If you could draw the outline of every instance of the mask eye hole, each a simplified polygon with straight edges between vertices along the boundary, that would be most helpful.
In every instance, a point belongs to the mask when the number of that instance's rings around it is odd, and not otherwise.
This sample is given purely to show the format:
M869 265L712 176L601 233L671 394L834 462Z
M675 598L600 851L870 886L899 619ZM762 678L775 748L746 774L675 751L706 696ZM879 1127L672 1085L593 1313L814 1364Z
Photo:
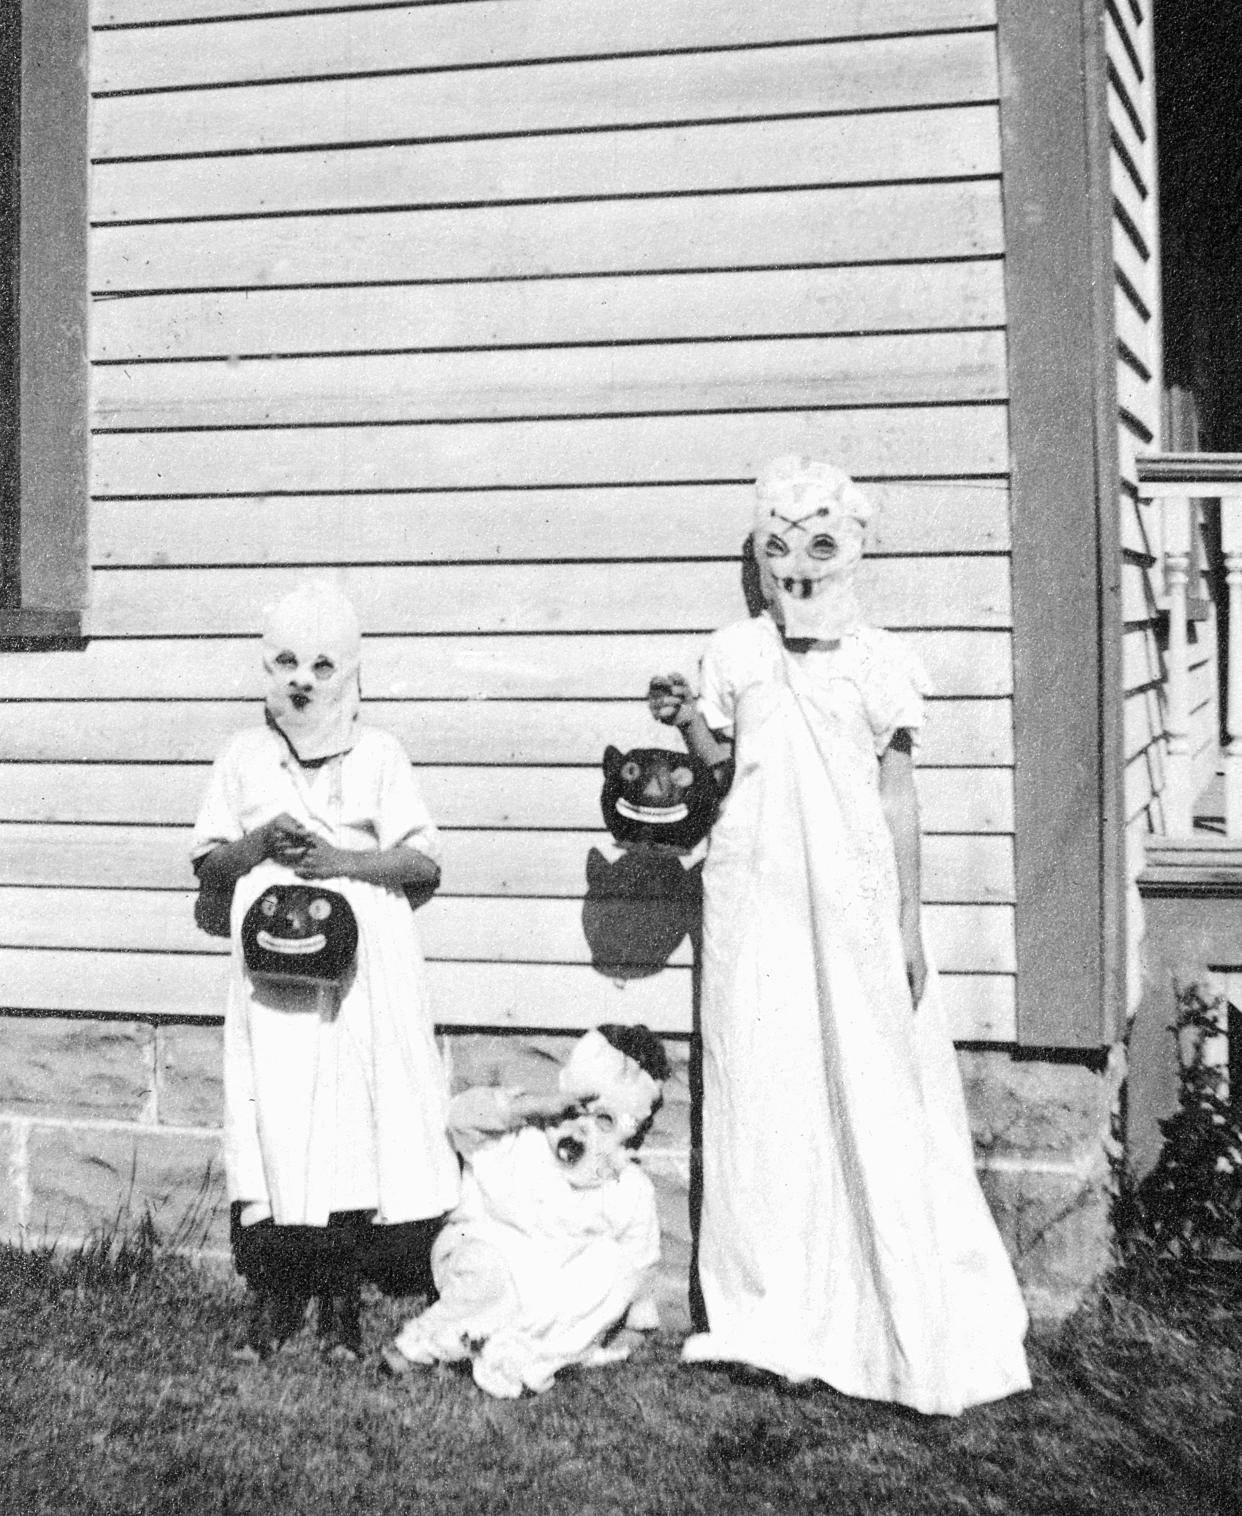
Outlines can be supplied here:
M616 1120L611 1112L601 1109L594 1109L591 1113L596 1127L602 1132L612 1132L616 1125Z
M778 533L770 533L766 539L764 546L765 555L769 558L785 556L790 552L788 545Z
M823 560L831 559L838 554L838 544L836 538L827 533L817 533L812 537L808 546L808 552L812 558Z
M273 661L276 666L283 669L295 669L297 666L297 659L295 654L290 651L286 650L278 653Z
M324 681L330 678L335 671L335 664L325 656L321 655L314 662L312 669L317 679Z
M674 768L671 773L672 782L679 788L684 789L689 788L693 781L693 771L687 766L682 765Z
M637 761L631 759L626 761L621 767L620 774L622 780L628 783L632 783L640 777L641 771L640 766Z
M327 918L331 911L331 906L328 900L318 897L312 900L308 908L308 912L311 918L317 921L321 921Z

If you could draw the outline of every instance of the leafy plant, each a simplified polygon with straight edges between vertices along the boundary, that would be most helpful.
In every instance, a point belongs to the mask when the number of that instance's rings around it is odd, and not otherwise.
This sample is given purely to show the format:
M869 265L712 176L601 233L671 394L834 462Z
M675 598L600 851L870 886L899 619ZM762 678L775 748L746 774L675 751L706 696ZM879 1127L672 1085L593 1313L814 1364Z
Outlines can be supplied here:
M1142 1256L1202 1263L1242 1250L1242 1122L1237 1104L1231 1099L1224 1068L1210 1059L1209 1045L1220 1036L1226 1006L1223 997L1198 982L1179 987L1176 1020L1169 1029L1178 1041L1182 1073L1177 1110L1159 1124L1165 1141L1155 1167L1139 1186L1122 1196L1120 1227L1124 1251L1132 1261Z

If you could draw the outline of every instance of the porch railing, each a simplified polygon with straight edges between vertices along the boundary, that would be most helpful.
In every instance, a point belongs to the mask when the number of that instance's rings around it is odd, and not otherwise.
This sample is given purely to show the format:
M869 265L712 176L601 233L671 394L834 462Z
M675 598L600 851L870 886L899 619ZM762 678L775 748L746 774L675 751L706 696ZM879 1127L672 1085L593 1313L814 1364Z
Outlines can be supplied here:
M1205 778L1192 741L1192 646L1189 631L1198 623L1226 629L1224 656L1225 681L1221 686L1215 659L1208 673L1211 718L1215 724L1221 715L1224 738L1221 750L1223 838L1198 833L1198 846L1216 844L1215 851L1236 850L1242 862L1242 454L1162 454L1150 454L1138 460L1140 498L1151 508L1148 536L1160 571L1157 576L1158 594L1168 622L1164 700L1165 769L1162 801L1164 837L1171 841L1196 838L1196 805ZM1224 580L1224 603L1213 606L1213 587ZM1217 749L1214 741L1210 757L1214 769Z

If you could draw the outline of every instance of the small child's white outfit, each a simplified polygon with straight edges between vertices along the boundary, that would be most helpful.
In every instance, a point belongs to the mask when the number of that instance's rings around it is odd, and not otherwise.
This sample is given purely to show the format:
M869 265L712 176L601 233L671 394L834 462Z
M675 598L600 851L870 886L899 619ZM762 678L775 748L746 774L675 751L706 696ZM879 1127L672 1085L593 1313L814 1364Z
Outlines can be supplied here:
M251 903L273 882L299 883L294 871L269 858L238 880L232 906L232 962L225 1021L226 1162L230 1199L266 1203L277 1223L323 1226L334 1211L371 1210L381 1224L435 1217L452 1208L458 1193L457 1162L443 1129L448 1095L425 986L425 971L413 913L402 891L352 879L324 881L349 899L360 926L356 970L339 1003L317 1011L306 990L255 983L246 970L240 940L240 922ZM214 766L194 837L195 858L249 833L283 811L342 849L371 851L404 844L435 859L439 842L405 754L394 736L359 727L351 749L314 769L301 766L281 734L268 726L242 731L232 738Z
M652 1181L632 1162L625 1162L616 1177L589 1187L571 1185L545 1134L531 1125L513 1131L507 1091L475 1088L450 1103L449 1129L464 1158L461 1198L432 1249L432 1267L440 1299L405 1326L394 1345L413 1364L472 1359L474 1381L487 1393L508 1398L549 1388L557 1371L571 1364L597 1365L625 1357L625 1350L603 1347L604 1335L623 1318L659 1257L659 1229Z

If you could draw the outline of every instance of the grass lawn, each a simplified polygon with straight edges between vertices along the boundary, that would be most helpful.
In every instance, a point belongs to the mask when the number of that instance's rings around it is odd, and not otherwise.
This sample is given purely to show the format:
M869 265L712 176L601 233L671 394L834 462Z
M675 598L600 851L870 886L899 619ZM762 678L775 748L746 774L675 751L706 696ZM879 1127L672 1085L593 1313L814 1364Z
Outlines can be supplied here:
M1236 1281L1193 1275L1118 1279L1096 1306L1031 1343L1034 1393L951 1420L923 1417L817 1390L737 1383L723 1372L679 1367L676 1341L657 1337L639 1359L607 1370L563 1376L549 1394L516 1402L489 1401L460 1371L444 1368L389 1381L378 1373L373 1355L402 1318L402 1302L376 1299L367 1309L368 1362L348 1368L319 1359L310 1330L267 1365L235 1364L228 1355L240 1323L241 1287L172 1258L120 1257L105 1248L72 1259L0 1249L0 1513L6 1516L93 1516L97 1513L261 1513L266 1516L377 1512L625 1516L784 1512L926 1516L1019 1514L1242 1516L1242 1289Z

